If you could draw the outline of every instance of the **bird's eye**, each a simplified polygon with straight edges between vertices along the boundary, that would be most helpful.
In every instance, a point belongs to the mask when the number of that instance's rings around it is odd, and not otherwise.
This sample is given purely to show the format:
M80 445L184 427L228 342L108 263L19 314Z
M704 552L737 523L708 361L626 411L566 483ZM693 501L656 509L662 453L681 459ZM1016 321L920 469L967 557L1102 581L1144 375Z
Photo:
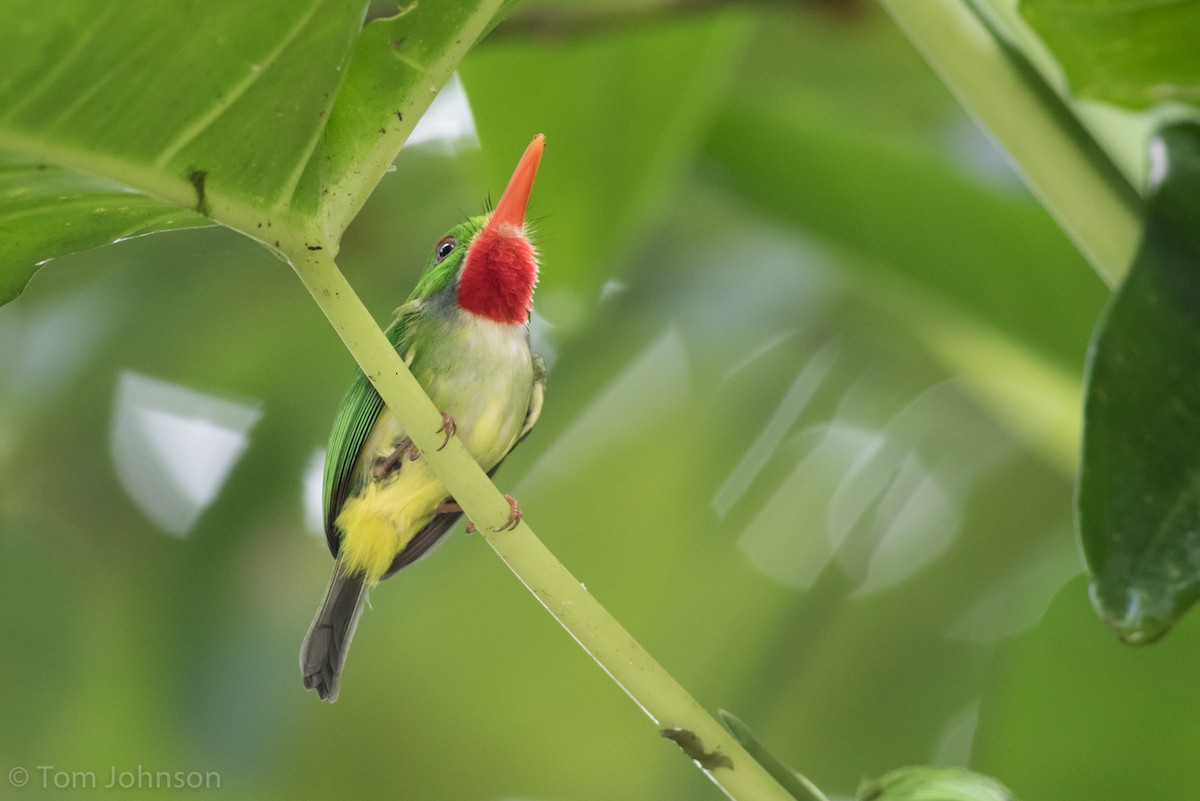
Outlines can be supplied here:
M436 261L440 263L450 255L458 245L457 239L451 236L447 236L440 240L437 245L435 251L436 257Z

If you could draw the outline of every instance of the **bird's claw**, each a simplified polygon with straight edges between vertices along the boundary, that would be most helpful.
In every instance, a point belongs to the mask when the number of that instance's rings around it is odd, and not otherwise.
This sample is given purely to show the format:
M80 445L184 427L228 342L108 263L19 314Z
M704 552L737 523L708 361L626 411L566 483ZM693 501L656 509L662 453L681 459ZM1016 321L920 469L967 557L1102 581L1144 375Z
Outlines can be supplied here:
M520 524L523 515L518 501L505 493L504 497L508 502L510 506L510 513L506 522L500 526L493 529L496 532L509 531L513 530Z
M511 496L505 494L503 497L507 500L510 506L510 514L505 523L491 530L497 532L510 531L515 529L521 522L523 515L518 501ZM474 522L469 520L465 530L467 534L471 534L475 532L477 528Z
M435 433L444 433L445 435L443 442L436 450L440 451L445 448L451 438L456 432L457 426L453 417L446 411L441 412L443 424Z

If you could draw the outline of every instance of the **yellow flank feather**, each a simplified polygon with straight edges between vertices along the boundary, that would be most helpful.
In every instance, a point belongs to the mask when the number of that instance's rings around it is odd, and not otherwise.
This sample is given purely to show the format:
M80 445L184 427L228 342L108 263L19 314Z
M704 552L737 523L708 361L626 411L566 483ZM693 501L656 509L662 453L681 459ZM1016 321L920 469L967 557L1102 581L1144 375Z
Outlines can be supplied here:
M362 493L347 500L335 523L343 533L340 553L343 571L348 575L362 573L369 587L379 582L395 558L421 528L432 519L436 509L448 496L447 490L422 460L405 463L397 476L388 482L369 482Z

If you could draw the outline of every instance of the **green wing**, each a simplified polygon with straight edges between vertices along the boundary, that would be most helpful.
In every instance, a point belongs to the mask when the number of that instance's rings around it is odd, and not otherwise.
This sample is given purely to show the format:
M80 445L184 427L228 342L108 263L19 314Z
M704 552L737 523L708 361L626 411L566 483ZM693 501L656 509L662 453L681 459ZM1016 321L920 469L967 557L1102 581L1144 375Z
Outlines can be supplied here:
M360 450L384 407L383 401L361 370L356 370L355 378L343 399L334 422L327 448L324 475L324 509L325 531L331 553L336 556L340 546L340 533L334 523L346 499L355 489L354 467ZM407 343L406 330L409 319L418 309L418 303L411 302L397 310L397 318L385 334L402 357Z

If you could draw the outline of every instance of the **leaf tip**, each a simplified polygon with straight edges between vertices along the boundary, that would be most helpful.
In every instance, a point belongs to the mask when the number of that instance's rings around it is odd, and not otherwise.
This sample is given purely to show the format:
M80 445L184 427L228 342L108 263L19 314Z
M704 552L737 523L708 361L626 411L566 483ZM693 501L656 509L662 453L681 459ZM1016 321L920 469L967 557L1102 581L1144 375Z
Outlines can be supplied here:
M1099 580L1093 579L1089 585L1089 595L1094 608L1104 621L1114 632L1121 642L1132 645L1146 645L1157 641L1167 633L1173 624L1173 614L1162 614L1151 593L1134 586L1125 587L1123 593L1119 587L1114 587L1114 592L1105 592Z

